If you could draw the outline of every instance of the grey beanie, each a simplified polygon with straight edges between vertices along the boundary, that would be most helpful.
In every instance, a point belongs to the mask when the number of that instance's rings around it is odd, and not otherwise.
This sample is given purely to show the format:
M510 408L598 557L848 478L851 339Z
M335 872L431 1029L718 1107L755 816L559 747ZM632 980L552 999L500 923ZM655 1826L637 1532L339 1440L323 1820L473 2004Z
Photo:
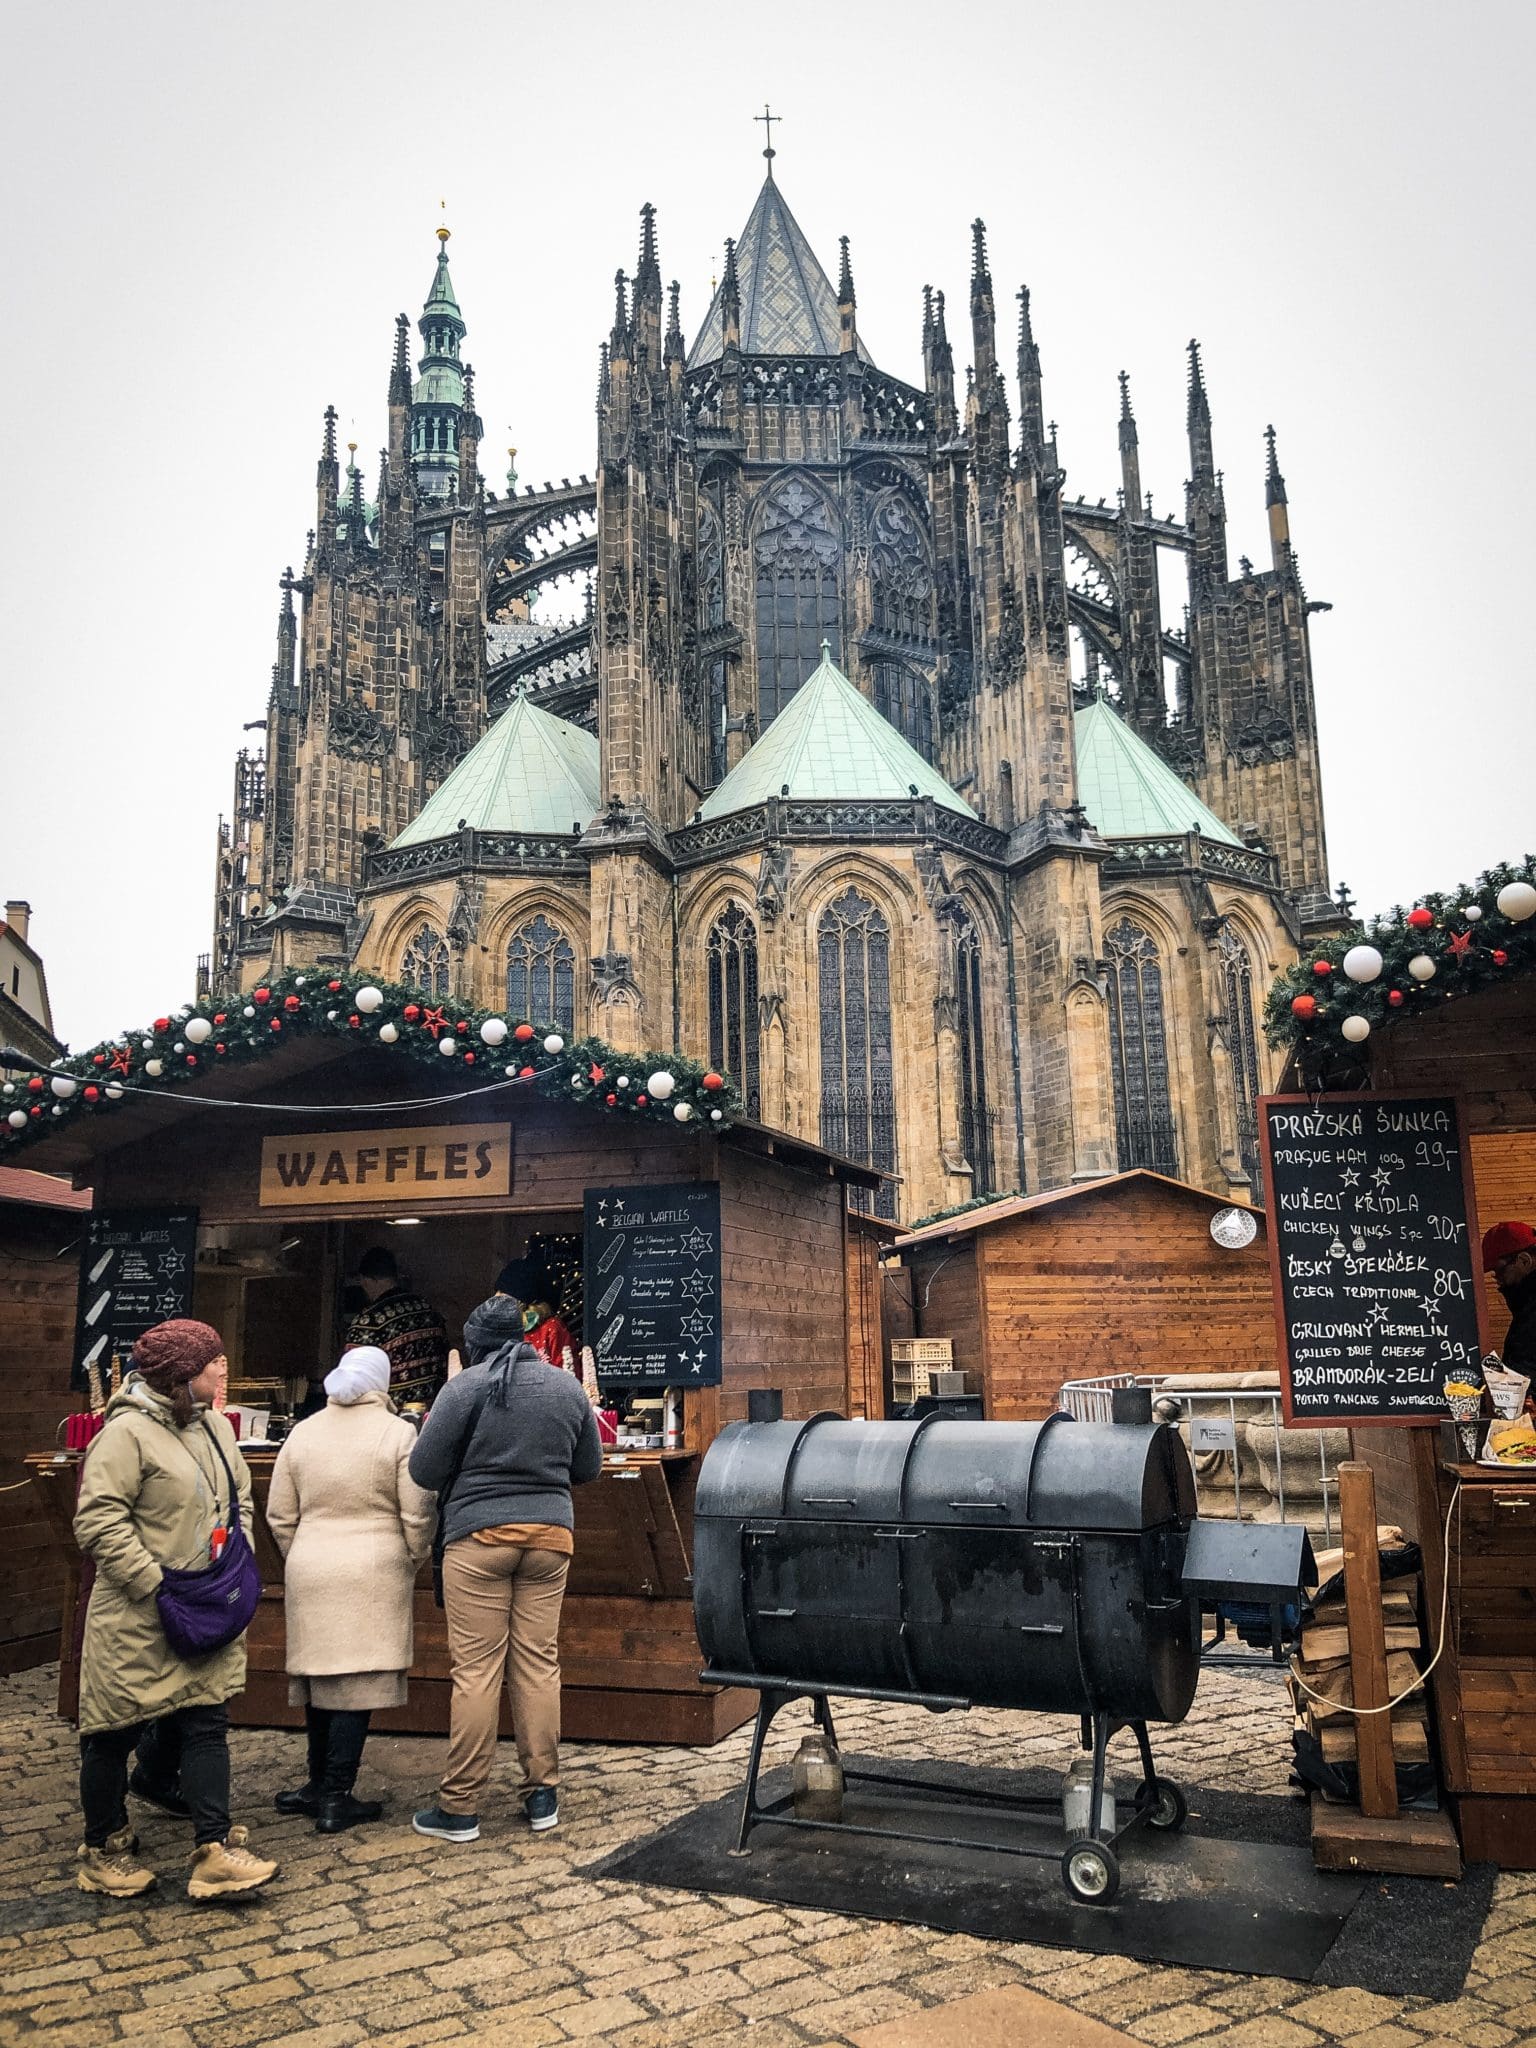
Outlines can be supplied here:
M473 1310L465 1321L464 1336L471 1363L476 1365L511 1344L523 1342L522 1303L512 1297L497 1295L486 1300Z

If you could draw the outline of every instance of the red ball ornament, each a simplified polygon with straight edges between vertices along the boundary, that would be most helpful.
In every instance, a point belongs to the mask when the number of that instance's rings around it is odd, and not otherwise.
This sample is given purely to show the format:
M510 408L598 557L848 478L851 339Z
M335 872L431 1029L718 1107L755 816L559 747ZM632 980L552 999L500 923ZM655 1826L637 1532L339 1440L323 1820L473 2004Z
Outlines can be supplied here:
M170 1018L161 1016L154 1021L153 1029L157 1032L164 1032L168 1030L170 1026Z
M99 1053L93 1056L93 1065L100 1067L106 1063L106 1055Z
M466 1066L475 1064L476 1056L473 1051L466 1051L464 1058L464 1063Z
M1421 906L1410 912L1406 921L1409 927L1415 930L1424 930L1430 928L1434 922L1433 913L1426 908Z
M284 1009L290 1013L301 1009L301 999L295 994L290 994L284 1000Z
M44 1083L40 1076L32 1076L28 1082L28 1091L34 1094L39 1094L43 1091Z
M637 1106L646 1106L648 1101L647 1096L643 1091L636 1096L635 1100Z
M611 1107L616 1105L617 1101L617 1094L610 1093L605 1096L606 1105Z
M533 1078L535 1074L535 1069L531 1066L524 1065L519 1071L519 1078Z
M1325 977L1331 974L1333 970L1332 963L1321 959L1314 962L1313 967L1314 976Z
M462 1020L457 1023L456 1028L457 1035L467 1035L469 1027L467 1021Z
M41 1106L33 1106L30 1111L30 1115L34 1118L40 1118L42 1113Z
M342 982L338 979L334 979L329 981L327 985L330 992L335 993L339 992L342 987Z
M419 1005L412 1003L406 1005L402 1013L405 1021L413 1024L419 1021L421 1014L421 1009Z
M216 1013L212 1021L217 1026L222 1026L227 1020L227 1013Z
M225 1055L227 1052L227 1047L222 1041L215 1044L215 1051L217 1055Z
M516 1042L525 1043L531 1040L535 1035L533 1027L525 1022L515 1027L512 1036Z
M93 1103L99 1099L100 1091L94 1086L87 1086L82 1093L85 1101Z
M271 1001L271 990L266 987L259 987L253 993L253 1002L258 1005L265 1005Z
M1302 994L1293 998L1290 1007L1293 1015L1304 1022L1310 1021L1316 1017L1318 1007L1315 997L1309 994Z
M274 1033L280 1032L283 1027L283 1023L281 1018L274 1016L270 1021L270 1028Z
M354 1013L348 1019L349 1028L354 1029L360 1028L362 1020L360 1016Z
M702 1077L702 1086L707 1090L713 1092L718 1091L724 1087L723 1076L711 1070Z
M189 1053L185 1056L188 1067L196 1067L198 1063L197 1055Z
M1504 949L1494 949L1491 953L1491 959L1496 966L1501 967L1507 964L1508 956Z
M1402 1006L1405 1000L1404 994L1401 990L1393 989L1388 993L1387 1002L1394 1008Z

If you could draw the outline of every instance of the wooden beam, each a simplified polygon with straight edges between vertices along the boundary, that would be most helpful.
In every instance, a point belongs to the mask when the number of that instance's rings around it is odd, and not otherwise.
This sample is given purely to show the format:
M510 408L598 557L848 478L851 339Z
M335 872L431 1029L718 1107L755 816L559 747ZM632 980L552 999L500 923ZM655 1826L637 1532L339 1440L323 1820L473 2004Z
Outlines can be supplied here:
M1357 1709L1383 1708L1391 1696L1388 1688L1384 1625L1381 1600L1374 1475L1369 1465L1351 1460L1340 1465L1338 1472L1353 1703ZM1368 1711L1355 1715L1361 1814L1374 1820L1398 1815L1396 1772L1389 1713Z

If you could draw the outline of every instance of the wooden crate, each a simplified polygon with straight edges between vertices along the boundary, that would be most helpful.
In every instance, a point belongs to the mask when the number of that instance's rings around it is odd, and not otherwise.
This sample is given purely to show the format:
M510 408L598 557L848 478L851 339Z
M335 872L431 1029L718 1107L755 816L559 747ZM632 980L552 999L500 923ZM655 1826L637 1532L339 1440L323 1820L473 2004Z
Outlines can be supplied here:
M892 1340L892 1367L950 1368L953 1360L953 1341L948 1338L908 1338Z

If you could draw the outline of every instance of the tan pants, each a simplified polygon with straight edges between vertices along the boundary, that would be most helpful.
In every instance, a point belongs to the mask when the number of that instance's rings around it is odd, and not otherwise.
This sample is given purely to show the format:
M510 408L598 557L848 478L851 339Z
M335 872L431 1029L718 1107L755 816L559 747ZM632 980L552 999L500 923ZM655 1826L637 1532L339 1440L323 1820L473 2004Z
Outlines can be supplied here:
M500 1688L505 1675L522 1771L522 1792L557 1785L560 1717L559 1619L570 1557L555 1551L476 1543L471 1537L448 1545L444 1554L444 1596L452 1675L451 1711L447 1766L440 1785L440 1805L449 1814L475 1813L491 1774L497 1742Z

